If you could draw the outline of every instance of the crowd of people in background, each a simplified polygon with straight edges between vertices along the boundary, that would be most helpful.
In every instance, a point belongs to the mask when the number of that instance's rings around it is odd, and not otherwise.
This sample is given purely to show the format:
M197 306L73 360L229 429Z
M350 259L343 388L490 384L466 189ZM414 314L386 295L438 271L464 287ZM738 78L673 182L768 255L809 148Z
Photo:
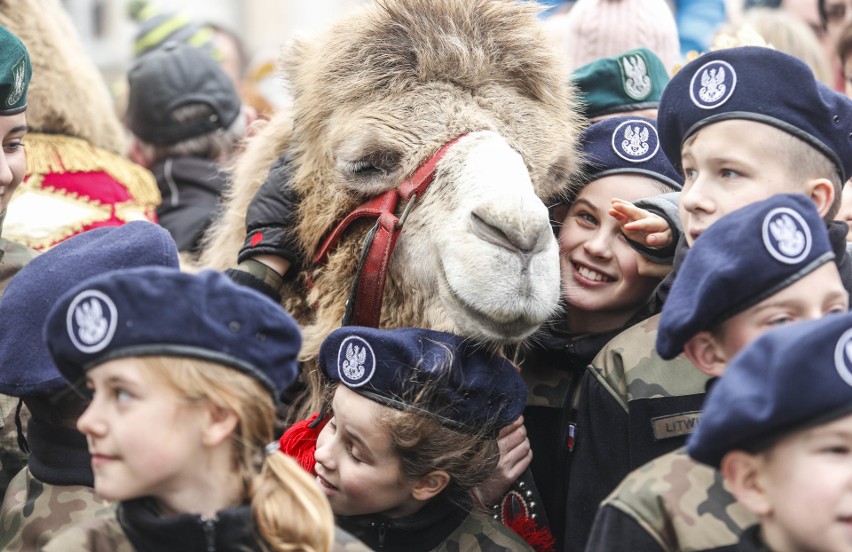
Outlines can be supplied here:
M297 420L294 396L306 386L298 314L286 312L287 291L310 261L294 236L300 196L285 184L297 175L288 151L265 169L247 208L242 246L226 271L204 269L202 255L229 195L233 168L263 123L288 111L292 100L274 63L251 69L243 39L231 30L153 2L133 2L129 14L139 27L122 97L114 97L81 47L60 0L0 3L0 536L0 551L144 551L163 550L362 551L852 551L852 183L852 0L543 0L537 24L550 42L526 46L554 50L583 122L577 148L582 167L547 207L559 253L560 303L538 332L497 349L433 328L341 326L324 338L312 376L322 383L319 409ZM457 0L479 9L520 0Z

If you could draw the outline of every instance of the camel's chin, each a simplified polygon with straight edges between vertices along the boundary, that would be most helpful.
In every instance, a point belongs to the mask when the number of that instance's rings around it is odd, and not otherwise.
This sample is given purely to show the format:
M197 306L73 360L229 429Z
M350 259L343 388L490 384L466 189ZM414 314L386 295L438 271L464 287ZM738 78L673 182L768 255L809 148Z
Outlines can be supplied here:
M494 284L499 275L478 281L470 279L470 274L463 282L455 282L444 273L441 285L441 300L457 328L457 332L486 342L509 343L520 341L535 332L553 313L558 302L559 278L557 268L555 278L539 274L535 279L527 275L501 278L499 288ZM552 287L546 284L554 279ZM514 280L515 285L506 285ZM483 295L488 295L487 300L483 300Z

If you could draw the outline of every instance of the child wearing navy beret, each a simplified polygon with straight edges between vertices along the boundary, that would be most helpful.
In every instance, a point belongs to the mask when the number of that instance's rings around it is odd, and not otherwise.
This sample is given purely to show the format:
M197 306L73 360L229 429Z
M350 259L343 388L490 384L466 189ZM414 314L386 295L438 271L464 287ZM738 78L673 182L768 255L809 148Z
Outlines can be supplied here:
M653 120L635 116L616 116L591 125L582 133L581 144L585 157L584 176L568 203L553 207L552 214L559 244L563 308L521 351L521 373L530 391L524 421L532 452L531 470L553 533L560 543L564 533L566 485L570 453L571 433L569 422L572 395L585 368L605 343L625 327L645 318L654 312L654 305L649 302L661 278L644 272L640 255L628 245L616 219L609 215L612 197L628 200L678 190L682 180L660 150L656 125Z
M656 209L654 221L669 220L660 228L625 212L622 222L626 234L636 241L655 247L667 245L661 257L673 259L673 269L657 289L656 298L662 303L691 245L723 216L755 202L783 193L799 193L813 201L826 226L839 273L847 291L852 290L852 260L846 250L846 226L832 222L839 206L841 185L852 172L852 101L819 83L807 65L794 57L768 48L746 46L707 52L686 65L674 75L661 96L657 121L661 150L686 179L678 202ZM577 425L585 427L582 443L576 438L569 487L568 511L589 513L629 472L656 457L680 447L691 428L665 435L653 431L655 421L688 416L702 407L706 379L700 371L664 362L655 352L658 318L652 317L614 337L591 364L579 401ZM584 550L587 533L571 530L572 544L567 550ZM679 241L666 237L666 228L673 231L679 218L684 231ZM594 466L594 471L577 470L579 466Z
M327 411L288 430L281 438L281 451L299 457L302 467L313 473L330 502L339 525L376 550L415 552L465 550L465 542L478 542L478 550L495 552L529 550L529 545L489 513L474 506L471 492L491 475L497 465L499 454L496 438L500 429L519 418L524 405L526 387L511 362L462 337L438 331L410 328L387 330L350 326L333 331L321 346L319 364L330 385Z
M704 233L688 254L663 310L656 340L660 356L667 360L683 352L697 368L712 378L721 377L734 355L760 335L782 325L848 311L848 295L842 285L824 225L812 201L800 194L782 194L753 204L726 215ZM593 552L617 549L620 542L666 542L700 549L735 543L741 531L755 520L724 488L717 488L718 473L689 460L682 448L659 457L633 471L600 506L586 550ZM701 414L696 412L680 422L700 426ZM634 551L659 550L636 544ZM721 517L729 521L723 529L719 524ZM661 423L675 424L673 419Z
M330 550L335 535L330 507L313 480L292 460L266 446L273 438L276 396L295 379L301 338L296 322L275 303L260 293L235 284L221 273L207 271L194 275L154 267L108 272L85 281L66 292L48 313L44 333L52 358L65 378L92 398L76 425L87 437L97 495L117 503L115 515L91 520L60 533L45 547L46 551L89 550Z
M788 326L763 335L732 360L725 375L709 393L702 422L689 441L688 451L691 458L720 470L726 485L741 504L758 518L759 523L746 530L738 544L717 550L759 551L846 551L851 550L850 525L852 511L852 315L844 314Z

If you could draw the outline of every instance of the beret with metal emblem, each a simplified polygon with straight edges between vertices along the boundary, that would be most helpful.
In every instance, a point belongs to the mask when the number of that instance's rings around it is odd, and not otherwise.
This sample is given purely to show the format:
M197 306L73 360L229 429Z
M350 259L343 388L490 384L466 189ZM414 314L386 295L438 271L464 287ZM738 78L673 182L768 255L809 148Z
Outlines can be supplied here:
M688 251L662 310L656 342L657 351L663 359L672 359L681 353L685 344L700 331L711 330L719 324L795 283L835 257L829 241L827 230L812 200L803 194L781 194L734 211L719 219L702 234Z
M275 398L294 381L298 372L297 356L301 346L301 334L295 321L275 302L258 292L234 283L224 274L210 270L192 274L154 267L114 271L86 280L65 293L49 313L44 328L44 338L59 370L70 383L79 383L87 371L107 361L126 357L171 356L201 359L230 367L258 380Z
M523 411L526 400L526 386L512 363L503 356L490 352L478 344L458 335L417 328L385 330L347 325L332 332L321 345L319 360L321 369L328 378L380 404L405 411L415 411L434 419L443 425L465 433L496 436L500 429L517 419ZM425 398L419 396L426 385L430 390Z
M743 119L771 125L808 143L834 163L843 182L852 174L852 101L818 82L807 64L792 56L766 47L745 46L714 51L702 55L686 65L672 77L660 100L657 123L663 151L675 166L681 165L681 147L685 140L705 126L724 120Z
M669 76L662 61L653 52L646 48L637 48L625 52L617 56L602 58L578 68L572 73L572 79L579 89L583 105L583 114L589 118L619 113L657 108L662 92L669 80Z
M852 314L830 314L818 320L795 323L767 332L749 345L731 360L725 373L711 389L706 399L701 422L688 441L688 453L695 460L718 468L727 452L741 450L753 453L768 449L780 439L795 432L825 424L852 414Z
M29 55L26 48L18 37L12 33L4 26L0 26L0 115L13 115L24 111L27 107L27 90L32 74L32 67Z
M62 294L81 281L93 276L116 269L149 266L165 267L176 271L179 265L177 248L169 233L158 224L137 220L123 226L98 228L71 237L35 258L12 278L0 303L0 393L17 397L46 396L69 387L58 370L42 340L38 338L48 312Z
M632 174L643 175L659 181L675 191L682 188L683 177L677 172L660 149L660 142L655 121L650 118L624 116L610 118L593 124L584 131L581 137L582 149L586 157L584 172L587 182L615 174Z

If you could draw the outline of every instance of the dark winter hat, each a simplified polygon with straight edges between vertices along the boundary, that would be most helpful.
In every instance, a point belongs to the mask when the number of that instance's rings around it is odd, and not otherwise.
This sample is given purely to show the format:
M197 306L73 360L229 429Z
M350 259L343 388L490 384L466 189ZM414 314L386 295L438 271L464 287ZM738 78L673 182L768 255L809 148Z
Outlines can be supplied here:
M32 68L29 54L20 39L5 27L0 26L0 115L13 115L24 111L27 107L27 91L32 73Z
M705 402L702 420L688 442L688 453L695 460L718 468L725 454L734 450L756 452L767 449L781 438L797 431L831 422L852 413L852 314L833 314L817 320L791 324L766 333L748 346L730 362L725 373L712 388Z
M646 48L637 48L613 57L605 57L576 69L571 76L579 89L584 108L584 115L589 118L623 112L658 108L661 93L670 79L661 60L653 52Z
M581 138L582 148L587 160L585 167L586 180L590 181L614 174L638 174L655 179L675 190L681 190L683 178L674 168L659 148L659 139L654 119L624 116L607 119L593 124L584 131Z
M413 410L434 418L441 424L466 433L496 436L500 429L517 419L523 411L527 392L524 382L510 361L499 355L490 353L479 345L460 336L431 330L410 328L387 330L353 326L346 326L332 332L322 345L320 351L320 366L327 377L374 401L399 410ZM416 395L427 385L435 385L423 404ZM411 404L418 398L416 407Z
M38 339L48 312L62 294L82 280L111 270L147 266L158 266L176 270L179 264L178 254L174 241L166 230L154 223L137 221L118 227L107 227L95 229L73 236L35 258L12 278L0 303L0 394L18 397L47 396L67 387L67 383L59 372L42 340Z
M852 174L852 101L818 82L807 65L793 56L764 47L737 47L706 53L683 67L672 79L661 97L657 121L663 152L676 167L681 164L681 146L685 140L704 126L724 120L743 119L771 125L804 141L818 150L835 164L843 182Z
M834 259L825 224L821 219L812 200L801 194L781 194L739 209L721 218L706 230L689 250L674 282L661 314L656 344L659 355L665 359L671 359L681 353L686 342L701 331L710 330L724 321L782 290Z
M202 359L230 367L257 379L276 397L294 381L298 372L297 357L301 344L301 334L295 321L276 303L254 290L235 284L224 274L210 270L192 274L151 267L111 272L86 280L63 295L48 314L43 333L50 352L60 371L70 383L79 382L86 371L110 360L127 357L164 355Z
M152 144L169 145L217 130L228 128L240 113L241 101L230 78L212 57L200 49L184 44L173 43L165 46L138 59L129 72L129 95L127 117L130 130L141 139ZM197 103L208 105L214 113L209 118L188 122L177 122L172 116L175 109Z

